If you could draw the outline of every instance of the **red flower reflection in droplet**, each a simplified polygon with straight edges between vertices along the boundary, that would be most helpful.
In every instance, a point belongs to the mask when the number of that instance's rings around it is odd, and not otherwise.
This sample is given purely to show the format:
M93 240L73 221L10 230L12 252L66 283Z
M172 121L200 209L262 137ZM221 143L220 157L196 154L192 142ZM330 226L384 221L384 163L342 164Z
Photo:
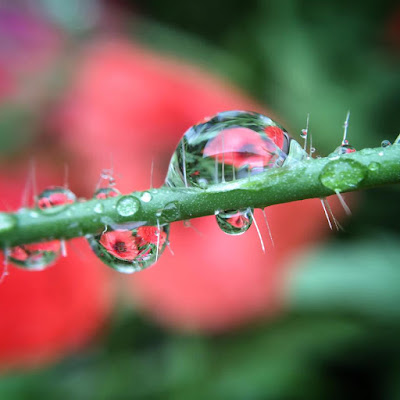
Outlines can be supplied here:
M60 243L57 239L53 241L40 243L36 243L19 246L13 247L10 252L10 256L16 260L23 261L27 260L29 258L39 254L44 251L52 252L56 252L56 253L60 251Z
M219 162L240 168L248 164L252 168L263 167L269 164L273 158L277 148L274 144L262 139L258 133L248 128L231 128L223 131L214 139L206 145L203 154L206 157L212 157L217 158Z
M103 233L100 240L100 244L111 254L116 257L125 260L131 260L135 259L138 254L138 250L133 236L131 231L123 230L114 230L116 231L107 232Z
M63 193L54 193L46 197L44 197L38 200L38 207L42 209L49 208L55 206L56 206L73 203L73 199L69 198L67 194Z
M282 129L276 126L269 126L265 128L265 132L270 139L281 149L283 148L284 140L284 135Z
M155 244L159 243L159 247L161 248L165 242L167 236L166 232L162 231L156 227L152 226L143 226L138 228L138 233L137 231L138 236L142 239L140 243L140 247L148 243Z
M235 213L237 214L232 215L232 217L228 218L227 221L229 224L236 228L241 228L248 225L249 224L249 220L246 216L239 212Z

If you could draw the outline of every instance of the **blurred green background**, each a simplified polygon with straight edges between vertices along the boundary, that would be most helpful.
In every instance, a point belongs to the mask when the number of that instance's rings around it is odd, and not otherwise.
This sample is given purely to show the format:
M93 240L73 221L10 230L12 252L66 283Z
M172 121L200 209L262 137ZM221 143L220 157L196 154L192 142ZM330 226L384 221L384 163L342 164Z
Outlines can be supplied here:
M351 217L344 222L344 232L335 232L324 246L295 261L299 266L289 280L287 311L271 320L263 321L224 334L204 335L174 333L163 329L121 305L114 314L107 332L88 349L48 367L29 372L10 372L0 377L0 399L8 399L226 399L400 399L400 277L399 186L390 186L363 192ZM238 86L274 111L297 140L309 112L314 144L320 154L327 154L340 143L345 112L351 111L349 139L354 148L378 147L383 139L394 140L400 130L400 6L392 1L294 1L233 0L190 2L182 0L95 2L43 0L37 2L38 9L69 35L72 45L100 34L96 17L105 6L123 28L125 35L145 44L156 51L194 62ZM31 122L35 117L22 107L7 103L0 110L0 131L15 131L15 136L2 135L2 149L9 154L35 134Z

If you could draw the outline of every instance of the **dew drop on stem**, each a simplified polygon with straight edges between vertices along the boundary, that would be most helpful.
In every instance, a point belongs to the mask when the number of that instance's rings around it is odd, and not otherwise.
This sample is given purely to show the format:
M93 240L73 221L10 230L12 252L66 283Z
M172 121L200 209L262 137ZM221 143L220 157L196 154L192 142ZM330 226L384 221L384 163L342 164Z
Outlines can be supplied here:
M60 240L53 240L51 241L27 244L12 247L9 251L9 261L15 265L28 270L42 270L54 264L60 256L63 250L63 246ZM68 205L76 201L76 196L70 190L63 187L49 187L40 193L37 197L37 206L44 215L51 215L64 211Z

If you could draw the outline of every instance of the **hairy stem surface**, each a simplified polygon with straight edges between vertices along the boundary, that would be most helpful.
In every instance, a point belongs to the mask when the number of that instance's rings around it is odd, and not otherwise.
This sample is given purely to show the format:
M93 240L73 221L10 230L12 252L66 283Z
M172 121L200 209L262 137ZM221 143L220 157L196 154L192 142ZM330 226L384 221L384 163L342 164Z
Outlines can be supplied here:
M340 192L347 192L400 182L400 145L394 145L386 148L366 149L353 153L340 156L333 154L325 158L306 160L287 167L275 168L248 178L211 186L207 189L191 188L169 188L165 187L102 200L94 199L62 207L55 207L48 211L36 209L21 209L14 213L0 213L0 248L5 248L16 245L58 238L67 239L88 234L100 233L106 225L120 229L133 227L136 221L149 225L156 225L181 220L185 220L213 214L218 210L234 210L247 207L262 208L272 205L310 198L321 198Z

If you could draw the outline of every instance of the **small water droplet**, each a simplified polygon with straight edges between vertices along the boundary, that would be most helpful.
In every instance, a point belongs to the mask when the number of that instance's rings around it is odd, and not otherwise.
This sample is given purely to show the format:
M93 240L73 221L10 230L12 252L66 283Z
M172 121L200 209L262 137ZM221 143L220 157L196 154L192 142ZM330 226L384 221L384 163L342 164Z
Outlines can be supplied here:
M174 202L167 203L166 205L161 212L161 217L166 220L171 221L179 219L181 214L180 212L179 205L177 201L172 201Z
M147 268L155 263L164 250L168 242L169 229L169 225L164 225L159 227L151 226L143 226L133 229L122 229L106 231L99 235L95 236L87 236L87 239L92 249L102 262L116 270L123 273L130 273Z
M221 211L216 215L216 219L218 224L222 231L228 234L233 235L238 235L242 234L247 231L250 227L253 221L251 208L247 208L236 211Z
M64 210L68 205L73 203L76 201L76 197L74 193L67 189L63 187L58 187L54 186L46 189L39 194L37 200L37 205L40 210L44 214L50 215L58 213Z
M11 249L9 253L9 261L17 266L21 267L28 270L42 270L52 265L60 257L61 251L61 245L59 240L54 240L49 242L38 243L16 246Z
M306 138L308 133L307 129L302 129L301 132L300 136L302 136L300 137L304 139Z
M349 154L355 152L356 150L354 147L349 145L347 140L345 140L346 143L343 144L335 149L334 153L341 155L345 154Z
M100 188L95 192L93 197L99 199L105 199L115 197L120 195L121 193L114 187L104 187Z
M313 153L311 154L315 153L316 149L313 147L310 148L310 153Z
M132 196L124 196L120 199L119 199L116 205L116 208L119 215L126 217L134 215L139 209L140 207L140 203L138 199Z
M390 146L392 145L390 141L388 140L383 140L381 143L381 147L385 148Z
M165 184L171 187L184 187L188 186L206 188L211 184L232 181L260 173L270 168L280 167L286 162L290 144L290 138L287 132L279 125L266 116L252 112L238 111L229 111L217 114L206 122L202 122L193 126L186 131L177 147L171 160Z
M381 166L380 163L376 162L371 162L370 164L369 162L368 169L373 172L374 172L379 170Z
M0 233L2 233L6 232L10 230L16 226L16 218L12 215L5 213L0 213Z
M96 203L94 207L94 212L98 214L102 214L104 212L104 208L103 204L99 203Z
M152 200L152 196L150 192L143 192L141 196L141 200L146 203L151 201Z
M328 162L321 171L319 178L322 184L326 187L334 191L338 191L340 192L356 188L365 178L367 174L367 169L360 163L354 160L347 158L339 158L339 159Z

